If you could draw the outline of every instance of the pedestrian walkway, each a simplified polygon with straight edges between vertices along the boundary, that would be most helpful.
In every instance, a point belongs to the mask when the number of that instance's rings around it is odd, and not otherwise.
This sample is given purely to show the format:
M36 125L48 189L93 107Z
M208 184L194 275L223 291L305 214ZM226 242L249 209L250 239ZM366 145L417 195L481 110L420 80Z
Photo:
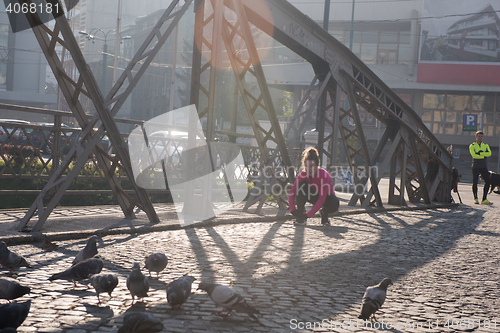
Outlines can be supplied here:
M290 220L273 218L264 223L250 220L269 217L231 211L228 217L192 228L174 228L174 222L160 222L160 226L165 227L172 223L171 230L133 233L133 228L159 227L121 220L115 208L61 210L60 221L46 225L57 246L53 251L43 251L41 241L22 242L8 246L11 250L22 255L32 264L32 268L21 268L14 276L20 283L31 287L31 293L15 301L32 300L30 314L18 332L84 333L115 332L122 326L124 314L133 311L148 311L164 324L164 332L277 332L456 332L461 331L498 332L500 327L498 313L500 298L498 262L500 258L500 205L474 205L463 188L462 199L469 204L448 207L420 209L416 206L376 212L342 210L341 214L331 218L332 226L322 228L319 217L311 218L306 226L294 226ZM111 297L101 293L102 304L98 304L94 290L59 280L48 282L50 276L69 267L75 255L87 242L77 234L92 231L70 222L74 220L90 221L86 227L96 230L128 229L127 233L103 234L98 237L98 250L105 262L103 272L118 274L119 282ZM165 253L169 259L166 270L151 278L146 304L130 306L132 300L125 282L134 261L143 263L145 256L155 252ZM227 318L216 316L213 311L219 310L205 292L196 289L201 281L211 281L232 287L246 298L248 303L260 310L259 322L243 314L233 314ZM389 276L394 282L389 287L386 302L377 313L378 325L357 321L364 289L375 284ZM172 310L166 299L166 284L185 274L196 277L190 297L180 310ZM75 229L69 236L57 230L63 223ZM167 206L161 216L172 214ZM0 273L3 277L7 271L1 268Z
M97 234L101 235L123 233L141 233L154 231L173 230L181 228L175 209L174 204L154 204L155 209L160 219L160 223L152 224L143 211L137 210L135 219L125 219L119 206L60 207L54 209L48 219L44 224L40 232L23 232L17 231L17 227L26 213L27 209L0 210L0 234L7 243L23 243L37 241L41 241L44 236L54 239L84 238L91 234ZM259 214L255 214L256 206L250 207L247 213L243 211L243 203L234 206L224 213L210 220L195 224L194 226L202 226L230 223L259 222L267 222L291 220L292 216L286 211L280 211L276 203L271 201L264 204ZM368 212L423 209L443 207L448 207L450 204L435 203L428 205L420 203L416 204L408 203L408 206L399 206L386 204L388 195L382 191L384 205L383 208L375 207L364 208L359 205L353 206L346 205L353 194L349 193L336 192L341 202L339 212L331 216L341 216ZM36 216L28 225L28 229L36 223Z

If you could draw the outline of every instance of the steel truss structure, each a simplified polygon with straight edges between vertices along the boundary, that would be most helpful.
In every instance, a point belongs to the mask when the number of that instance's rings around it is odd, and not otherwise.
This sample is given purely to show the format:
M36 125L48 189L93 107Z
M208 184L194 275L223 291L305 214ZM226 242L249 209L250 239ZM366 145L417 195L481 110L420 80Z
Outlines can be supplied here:
M173 30L192 1L188 0L180 9L174 12L178 1L173 1L158 22L108 94L105 98L99 89L95 79L87 64L70 27L64 15L57 18L53 29L42 23L36 13L26 13L27 18L62 91L63 95L82 129L79 139L53 174L17 227L20 231L26 227L35 214L39 217L31 231L39 231L50 214L66 190L82 168L93 151L126 218L135 218L134 207L144 210L151 222L158 222L158 217L145 190L139 187L134 181L129 155L124 142L113 119L159 50ZM56 51L57 46L63 47L71 56L78 70L78 77L75 81L66 72ZM131 197L123 190L115 174L117 167L126 173L134 187L135 196ZM88 121L79 99L82 94L91 99L97 111L97 115ZM114 158L103 150L99 143L106 132L116 152ZM31 0L20 0L20 4L31 4ZM45 208L43 200L52 194ZM70 164L76 155L77 161L71 168Z
M258 213L275 185L283 186L294 181L297 160L292 161L292 151L302 148L301 135L314 107L318 106L318 139L317 146L329 169L335 166L339 139L342 141L357 189L352 196L349 205L383 205L378 185L384 172L388 171L390 177L389 204L405 205L405 194L410 202L449 202L451 198L451 156L426 127L416 113L375 75L349 50L310 19L284 0L195 0L195 36L193 45L191 103L196 105L200 118L206 118L205 136L208 142L213 141L217 133L215 116L219 70L223 63L231 68L236 80L237 90L246 110L259 150L259 172L255 180L255 186L245 206L245 211L255 204ZM127 149L113 119L151 62L192 2L188 0L176 10L179 0L173 0L106 97L100 91L65 17L57 17L55 27L51 30L34 15L26 14L38 41L58 81L61 90L82 130L77 144L61 163L18 226L22 230L37 213L38 219L32 230L38 231L92 152L96 155L126 218L134 218L134 208L138 207L145 211L151 222L157 222L158 218L145 190L135 185ZM309 62L314 70L315 76L297 107L284 133L280 127L259 55L254 34L255 30L265 33ZM368 149L359 114L359 107L368 112L386 126L380 142L372 153ZM55 50L60 45L70 54L78 70L78 77L75 81L66 73ZM114 175L116 168L122 169L134 185L135 196L127 195ZM78 99L83 95L91 99L97 111L96 116L88 120ZM103 150L99 142L104 133L108 136L117 153L113 157ZM236 131L236 115L231 120L231 131L222 131L232 139L243 135ZM271 125L266 131L259 121L258 113L265 116ZM287 205L284 196L277 196L279 206L284 210ZM346 96L349 106L341 105L341 93ZM76 155L77 163L70 169L70 162ZM49 203L44 208L43 200L50 196ZM249 89L249 82L255 83L256 89ZM371 171L376 165L380 166L377 173ZM18 0L29 5L32 0Z

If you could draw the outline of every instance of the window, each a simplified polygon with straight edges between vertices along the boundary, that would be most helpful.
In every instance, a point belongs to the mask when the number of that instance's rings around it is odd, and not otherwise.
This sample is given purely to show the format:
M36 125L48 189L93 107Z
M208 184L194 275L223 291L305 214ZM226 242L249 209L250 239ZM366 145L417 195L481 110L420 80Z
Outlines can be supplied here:
M432 132L435 134L443 134L443 125L439 123L434 123L432 129L433 127Z
M485 46L482 40L472 40L471 39L470 44L472 47L476 47L483 48Z
M500 98L500 93L494 93L446 92L440 92L436 93L424 93L422 103L423 108L422 113L422 120L427 127L435 134L475 136L473 131L463 131L463 115L468 114L474 114L478 116L478 128L482 130L486 136L500 136L500 114L499 110Z
M472 98L472 110L477 111L493 111L494 109L494 105L495 95L493 94L487 94L483 95L473 95Z
M449 123L451 122L454 123L457 121L457 112L446 112L446 122Z
M410 44L410 32L408 31L400 31L399 34L399 43L402 44Z
M462 111L465 110L470 110L470 95L468 94L460 94L452 95L448 94L447 97L446 101L447 103L446 108L450 110Z
M380 64L396 64L396 51L394 50L379 50L377 59L377 63Z
M494 122L494 113L483 113L483 120L485 123L486 124L493 124Z
M377 44L371 44L365 43L367 44L362 44L361 55L360 59L366 64L373 64L377 63Z
M427 122L428 122L432 121L432 112L427 110L426 110L424 111L423 112L422 117L422 121Z
M428 109L444 109L445 103L444 105L445 99L445 95L443 94L424 94L423 101L423 108Z
M398 32L396 31L381 31L380 36L380 43L391 43L393 44L398 43Z
M361 60L367 64L408 64L410 57L410 23L401 24L386 26L376 25L372 24L364 26L360 24L355 27L359 30L353 32L352 45L352 50ZM350 23L340 23L332 28L328 31L348 48L351 43L350 32Z
M455 134L455 124L445 124L445 129L444 134L448 134L451 135Z
M0 87L6 87L7 65L9 57L8 52L8 46L9 26L6 24L0 24Z
M496 113L495 114L495 136L500 137L500 114Z
M365 64L373 64L377 63L377 49L378 35L378 31L362 31L362 38L360 58Z
M434 111L434 122L441 122L443 119L442 114L443 116L443 112L441 111Z
M398 52L398 64L409 64L410 60L410 45L408 44L401 44L400 42Z
M363 31L362 34L362 42L363 44L368 43L372 43L377 44L378 42L378 36L379 32L377 31Z
M359 31L353 31L353 43L360 43L361 39L361 32ZM350 31L349 33L349 39L350 37Z
M493 136L494 134L494 126L488 125L483 125L482 131L483 130L485 136Z

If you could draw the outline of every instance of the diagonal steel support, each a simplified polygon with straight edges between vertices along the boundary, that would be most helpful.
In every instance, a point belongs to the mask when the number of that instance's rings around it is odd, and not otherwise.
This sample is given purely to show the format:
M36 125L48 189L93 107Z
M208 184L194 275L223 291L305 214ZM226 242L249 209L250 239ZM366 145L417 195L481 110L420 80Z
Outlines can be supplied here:
M267 141L271 140L275 142L277 146L283 162L285 166L291 166L291 163L286 145L279 124L262 66L252 34L245 9L241 0L233 0L234 7L238 20L239 31L238 34L244 39L249 58L248 61L251 65L253 70L247 72L253 74L258 83L261 95L255 100L262 100L265 111L271 124L271 129L266 133L259 124L258 119L253 112L253 116L249 113L254 133L264 132L265 136L259 135L263 140L260 145L263 153L267 151ZM241 75L243 73L242 68L232 61L237 59L230 56L235 74L239 73L240 82L239 86L242 97L246 102L246 106L251 104L249 90L242 85L243 81ZM234 52L233 43L230 43L228 32L225 28L222 35L229 54L229 49ZM266 165L270 165L274 161L265 154L264 160ZM251 111L248 107L246 111ZM235 30L236 26L231 28ZM236 56L239 54L232 53ZM226 21L227 25L230 22Z
M398 205L406 205L406 201L404 199L404 189L406 185L406 163L407 147L404 140L401 136L399 131L398 134L393 142L391 149L395 149L394 154L388 155L390 159L389 191L388 202L389 204ZM399 182L399 186L395 184L399 176L400 181ZM398 194L394 193L397 189ZM399 165L399 169L397 169L398 163Z
M293 149L297 147L297 143L302 146L303 142L298 137L302 134L305 125L312 117L312 112L315 106L326 91L327 85L331 77L331 73L327 73L322 82L317 83L319 75L315 76L298 106L295 110L293 115L287 125L283 136L286 138L294 138L288 140L287 145L288 149ZM274 192L265 191L272 188L276 185L281 186L283 189L287 182L293 183L295 170L292 165L283 173L275 172L271 175L261 173L254 189L251 193L244 208L245 211L254 204L260 202L256 211L259 212L267 197ZM278 203L281 210L280 213L283 213L288 203L284 198L278 197ZM273 162L278 156L279 150L274 150L270 158ZM310 102L309 107L303 111L304 106L307 101ZM311 95L311 91L317 91L316 95L313 99ZM277 175L281 176L279 179Z
M86 118L85 114L81 105L78 101L80 94L88 95L87 91L83 91L81 84L78 84L84 80L73 81L66 75L60 73L65 73L62 64L55 51L56 44L60 43L63 47L68 48L67 41L63 40L59 37L60 29L60 24L57 23L52 31L46 26L39 23L34 15L26 15L32 27L36 37L58 81L60 88L79 124L83 128L88 130L82 130L81 137L88 142L93 142L97 143L101 140L93 131L86 127L90 123ZM18 226L18 229L23 229L34 214L38 211L38 220L33 230L37 231L39 230L70 184L67 180L77 175L77 169L64 177L64 171L68 169L72 158L68 156L52 176L48 183L39 195L31 207ZM131 218L133 213L129 211L127 198L122 195L121 186L115 175L110 175L111 165L102 152L103 151L96 148L94 152L99 163L110 183L111 187L119 202L122 209L127 217ZM56 189L56 193L50 200L46 208L43 205L43 199L51 189ZM80 155L79 164L85 163L88 159L88 155ZM64 16L61 16L62 20L66 20Z
M415 169L416 177L412 178L419 184L418 192L421 197L423 197L425 203L430 204L431 202L424 175L420 161L419 154L413 135L408 134L408 139L407 143L410 149L414 167ZM410 185L411 184L407 184L407 190ZM417 201L415 197L415 202Z
M379 184L382 177L389 164L390 161L398 145L395 141L399 142L400 138L399 131L399 125L396 123L389 123L385 130L375 151L373 155L373 163L376 164L380 157L383 149L391 137L393 142L389 149L386 153L386 158L382 161L380 169L376 169L376 183ZM371 186L362 205L362 206L366 207L371 204L372 204L371 199L375 191L375 187ZM369 172L373 172L371 169ZM394 138L396 135L397 139Z
M171 14L178 1L174 1L159 21L125 71L114 86L105 101L99 90L92 75L87 66L72 32L64 16L57 18L55 27L52 32L46 25L40 23L38 18L34 15L27 14L28 19L50 65L57 79L62 92L82 129L77 146L72 149L67 157L53 175L18 226L18 229L23 229L38 210L39 218L33 230L38 231L73 180L78 174L93 151L101 168L109 182L126 218L136 218L133 210L135 205L144 210L151 222L158 222L158 218L146 192L135 184L128 154L113 117L130 93L179 20L187 9L191 1L187 1L183 7L175 14ZM75 82L65 72L55 50L57 42L70 52L80 75ZM117 166L124 170L134 186L136 198L132 198L124 192L114 172ZM78 99L81 94L91 98L97 110L97 114L89 122ZM100 138L104 135L105 129L115 149L118 157L113 158L106 153L99 144ZM43 207L43 199L52 188L57 188L56 196L52 197L46 208ZM162 35L159 29L164 23L173 18L172 23ZM126 79L130 81L128 86L122 94L115 96ZM78 160L70 172L66 174L72 159L76 155ZM142 61L142 65L135 75L132 75L132 68ZM156 44L150 51L145 51L150 43ZM101 124L96 132L92 129L99 123ZM112 111L108 108L114 103ZM64 39L59 38L60 32ZM155 36L158 41L153 41ZM29 0L23 0L29 4Z
M331 172L338 171L337 158L338 136L340 127L342 128L339 121L340 107L340 97L341 91L340 86L333 78L332 74L328 82L327 90L323 92L321 107L318 113L320 118L318 129L318 149L320 153L320 158L322 161L323 155L326 156L327 160L326 166ZM331 110L332 117L330 118L330 112ZM325 143L327 147L325 150Z
M241 1L206 0L196 2L195 43L196 47L193 58L193 68L191 102L197 105L200 117L207 117L207 132L209 136L215 125L214 118L216 89L216 81L217 67L221 61L221 50L223 45L236 79L237 87L243 102L260 151L260 162L262 181L259 186L268 187L276 182L272 169L279 167L289 167L291 163L286 144L281 131L264 73L244 7ZM271 124L271 128L267 131L261 126L257 114L257 110L264 110ZM248 208L250 203L259 202L258 212L266 197L265 193L248 200L244 209ZM247 83L247 75L257 82L258 93L252 92ZM274 142L277 146L275 152L271 153L269 142ZM206 63L202 63L201 52L209 59ZM208 75L209 81L202 81L202 74ZM285 204L279 199L280 207ZM205 108L205 100L208 105Z
M344 76L345 82L345 86L348 87L347 95L350 103L351 112L354 119L355 127L361 148L362 156L365 162L365 171L373 167L368 149L364 135L358 110L357 105L356 99L354 93L349 84L348 78ZM368 172L368 177L365 176L361 179L356 182L355 186L355 190L350 200L349 205L354 205L359 198L362 204L365 199L364 195L361 194L359 188L364 188L369 178L374 192L377 206L382 206L382 200L378 188L378 183L375 176L372 172Z
M302 147L303 143L300 137L303 133L305 125L311 120L313 111L319 100L325 93L329 79L330 79L332 74L328 73L323 81L319 81L319 75L315 75L315 76L306 90L293 115L288 122L285 129L284 136L289 150ZM293 174L289 174L289 179L291 183L294 179ZM316 92L315 97L312 97L312 91ZM305 108L307 101L309 106Z

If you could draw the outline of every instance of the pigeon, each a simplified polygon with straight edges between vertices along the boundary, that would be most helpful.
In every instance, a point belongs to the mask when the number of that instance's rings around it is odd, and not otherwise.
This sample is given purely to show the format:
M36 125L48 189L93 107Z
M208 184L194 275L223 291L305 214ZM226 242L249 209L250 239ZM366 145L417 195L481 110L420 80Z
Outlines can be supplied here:
M102 304L101 303L99 296L100 293L107 292L111 298L112 292L118 284L118 276L114 274L107 274L103 273L103 274L94 275L89 278L89 281L94 288L95 288L98 300L98 304Z
M387 287L392 284L392 280L388 278L384 278L378 285L367 287L363 297L362 302L361 312L358 317L359 319L368 320L372 314L375 319L375 312L380 309L384 302L386 297L387 291Z
M195 278L191 276L183 276L171 282L167 286L167 300L170 305L174 308L176 307L180 308L181 305L186 302L191 293L192 284Z
M138 262L134 262L133 264L131 273L128 276L126 282L127 287L132 297L132 305L134 304L135 296L139 298L143 298L148 296L147 293L149 290L149 280L140 270L140 266Z
M0 305L0 329L12 328L17 329L24 321L28 315L30 308L31 304L31 300L21 303L12 303L8 304Z
M0 333L16 333L17 331L16 329L11 327L8 327L4 329L0 329Z
M73 266L62 272L52 275L49 279L49 281L60 279L62 280L73 281L76 287L76 281L81 281L90 277L91 275L100 273L103 267L103 260L100 256L96 256L85 260Z
M148 256L145 261L145 268L149 270L149 275L151 278L151 271L153 271L157 273L157 279L160 271L164 270L168 263L168 259L166 255L162 253L155 253Z
M5 299L9 301L21 297L26 294L30 294L30 287L22 286L17 280L9 278L0 278L0 299Z
M1 265L9 269L11 274L15 269L22 267L26 267L31 268L31 265L21 256L9 250L5 242L1 241L0 244L0 265Z
M163 331L164 327L160 320L148 312L129 312L124 315L122 327L118 331L118 333L149 332L158 332Z
M82 261L93 257L98 254L97 247L97 236L93 235L88 240L86 245L83 249L79 251L72 263L73 266Z
M207 282L201 282L199 285L198 290L205 290L214 302L215 304L224 308L223 310L216 313L224 316L228 316L234 309L236 312L247 313L252 319L259 320L254 314L260 314L259 311L248 304L247 303L244 297L231 288L226 286L216 284ZM226 308L227 314L221 314Z

